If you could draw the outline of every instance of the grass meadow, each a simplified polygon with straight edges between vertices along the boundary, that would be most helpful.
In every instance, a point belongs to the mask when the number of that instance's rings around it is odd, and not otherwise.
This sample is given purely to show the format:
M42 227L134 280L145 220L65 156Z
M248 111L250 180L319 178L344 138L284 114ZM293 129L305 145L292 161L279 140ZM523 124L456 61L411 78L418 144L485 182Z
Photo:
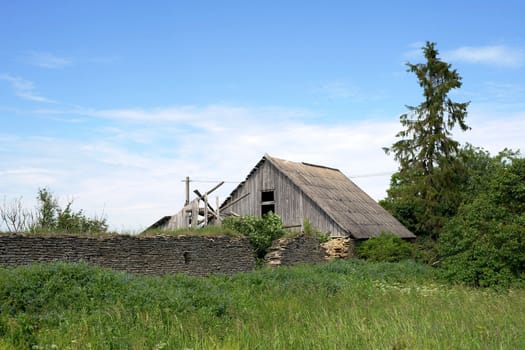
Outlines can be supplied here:
M11 268L0 268L0 349L525 349L525 289L498 290L472 288L444 283L433 269L412 262L394 263L367 263L356 259L323 264L272 269L263 268L253 272L227 276L194 277L182 275L140 276L79 264L58 263Z

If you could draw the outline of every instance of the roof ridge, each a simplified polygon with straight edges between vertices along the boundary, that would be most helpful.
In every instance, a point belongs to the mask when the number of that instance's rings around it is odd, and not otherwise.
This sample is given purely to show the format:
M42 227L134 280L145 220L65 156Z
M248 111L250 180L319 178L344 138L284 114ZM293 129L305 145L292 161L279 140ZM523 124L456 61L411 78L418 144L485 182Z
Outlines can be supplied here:
M331 170L340 171L339 169L322 165L314 164L305 162L301 162L301 164L308 166L316 167L321 168L327 169Z

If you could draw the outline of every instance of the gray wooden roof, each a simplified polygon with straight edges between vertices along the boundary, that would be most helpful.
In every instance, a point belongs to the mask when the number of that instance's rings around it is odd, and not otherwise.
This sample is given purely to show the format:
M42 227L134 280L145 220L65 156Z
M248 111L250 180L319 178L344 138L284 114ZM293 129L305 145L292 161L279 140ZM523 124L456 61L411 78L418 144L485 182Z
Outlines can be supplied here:
M266 154L258 164L256 168L264 161L268 161L294 184L337 224L351 236L356 239L365 239L377 236L386 231L394 233L403 238L415 238L414 234L405 227L387 211L342 173L337 169L316 165L289 161L272 157Z

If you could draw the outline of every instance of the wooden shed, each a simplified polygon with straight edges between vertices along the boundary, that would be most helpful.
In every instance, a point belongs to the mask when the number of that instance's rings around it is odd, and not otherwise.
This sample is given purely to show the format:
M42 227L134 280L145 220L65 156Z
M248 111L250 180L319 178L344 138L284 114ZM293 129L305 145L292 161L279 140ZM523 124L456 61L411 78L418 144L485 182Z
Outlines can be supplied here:
M341 172L337 169L311 164L294 162L272 157L266 154L251 171L245 180L237 186L221 206L221 215L231 214L260 216L270 211L274 212L280 216L285 227L300 227L306 218L312 226L320 231L328 233L333 237L347 237L359 240L376 236L386 231L391 232L403 238L415 238L415 235L406 228L396 219Z

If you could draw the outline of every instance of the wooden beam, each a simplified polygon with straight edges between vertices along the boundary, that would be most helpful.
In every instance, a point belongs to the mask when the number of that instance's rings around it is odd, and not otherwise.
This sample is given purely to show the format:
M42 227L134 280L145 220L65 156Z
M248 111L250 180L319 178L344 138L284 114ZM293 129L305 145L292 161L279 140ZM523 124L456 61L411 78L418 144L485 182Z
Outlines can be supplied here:
M199 199L203 200L208 209L212 214L214 216L217 218L217 215L215 211L208 202L202 194L197 190L192 191L197 195Z
M233 201L227 205L220 209L223 210L224 210L232 206L240 201L249 195L250 195L250 193L246 193L246 194Z
M207 195L208 195L215 191L217 189L225 183L226 182L222 181L221 182L211 189L204 194Z

